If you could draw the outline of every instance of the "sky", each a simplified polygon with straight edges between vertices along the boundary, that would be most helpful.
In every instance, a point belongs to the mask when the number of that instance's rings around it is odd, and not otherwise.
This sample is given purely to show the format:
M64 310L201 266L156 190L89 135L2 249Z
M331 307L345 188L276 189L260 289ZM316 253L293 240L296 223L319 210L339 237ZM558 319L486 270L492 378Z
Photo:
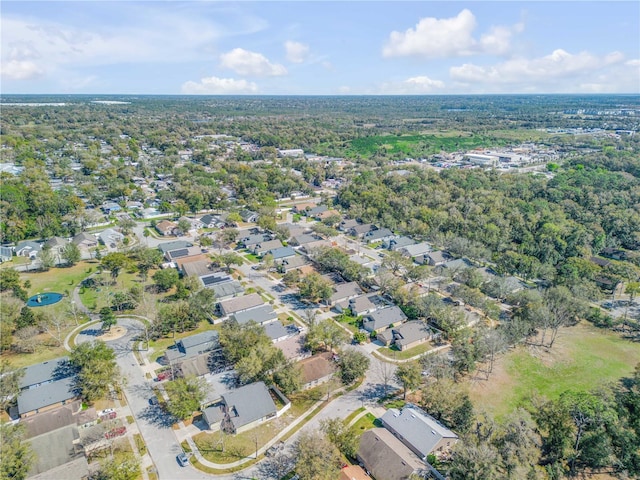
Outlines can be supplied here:
M0 16L1 94L158 94L347 95L551 93L640 93L640 1L545 1L443 2L421 1L263 1L259 2L177 1L2 1Z

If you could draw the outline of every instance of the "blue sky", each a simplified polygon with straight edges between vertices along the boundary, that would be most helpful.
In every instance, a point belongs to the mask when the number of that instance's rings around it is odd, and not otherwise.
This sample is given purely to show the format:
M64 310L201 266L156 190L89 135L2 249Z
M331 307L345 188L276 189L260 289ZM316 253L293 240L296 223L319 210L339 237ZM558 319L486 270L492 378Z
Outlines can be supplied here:
M520 2L334 1L191 2L1 1L1 93L201 94L454 94L479 93L640 93L640 2L575 2Z

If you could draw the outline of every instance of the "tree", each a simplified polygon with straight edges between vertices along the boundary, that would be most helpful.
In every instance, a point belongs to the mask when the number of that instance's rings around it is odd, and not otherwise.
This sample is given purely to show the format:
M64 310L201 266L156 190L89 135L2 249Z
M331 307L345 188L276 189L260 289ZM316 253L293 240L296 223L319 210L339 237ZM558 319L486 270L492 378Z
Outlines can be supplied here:
M167 405L167 411L177 418L181 420L185 419L192 415L194 411L199 409L207 394L208 385L204 379L199 377L192 376L190 377L180 378L167 382L165 386L165 390L169 398Z
M227 272L231 272L231 265L235 265L239 266L243 264L243 261L241 256L237 254L232 252L224 253L217 255L212 255L211 257L214 263L218 265L224 265L227 271Z
M364 376L369 367L370 363L369 358L357 350L349 349L341 352L339 360L340 374L340 378L345 385L349 385L355 382L359 378Z
M101 341L83 343L75 346L71 352L69 357L71 365L79 370L76 380L76 385L82 396L87 402L92 403L106 395L111 387L117 385L120 375L119 369L116 363L114 351Z
M307 333L306 342L307 347L314 352L321 350L331 351L343 344L348 340L348 335L336 322L331 319L326 319L319 322L314 322L310 325Z
M179 282L179 274L177 270L173 268L165 268L157 271L152 277L154 283L160 291L168 291Z
M406 272L412 266L412 262L410 258L406 257L398 251L390 251L386 252L385 256L382 262L382 268L386 269L390 271L395 275L402 272Z
M297 461L295 470L301 480L334 480L341 465L341 460L339 452L335 446L323 435L319 431L311 432L305 432L301 433L299 438L294 445L294 457Z
M111 252L106 255L101 259L101 263L102 267L110 271L112 279L116 281L119 275L121 270L129 265L129 260L125 254L118 252Z
M239 231L234 228L228 228L220 231L216 235L213 244L220 250L220 254L222 254L222 250L227 249L235 242L236 242L239 236Z
M188 233L192 226L191 222L188 219L182 218L178 220L178 229L184 234Z
M17 397L20 391L20 380L24 375L24 370L12 368L7 359L3 358L0 361L0 410L4 411L17 400Z
M59 347L63 344L66 329L71 326L70 318L63 314L58 312L49 312L45 313L43 312L39 319L39 327L51 336Z
M132 219L128 217L124 217L118 222L118 226L120 227L122 234L126 236L129 235L136 226L136 222Z
M627 321L628 307L634 303L635 296L640 293L640 281L627 282L625 289L625 293L629 295L629 301L626 306L624 316L624 321Z
M286 361L284 365L273 374L273 379L276 384L283 394L288 395L297 391L302 387L302 374L300 368L294 363L290 361Z
M127 453L126 455L116 458L109 459L100 464L100 469L92 478L92 480L134 480L140 477L141 471L140 460L131 453Z
M487 444L478 445L471 442L458 442L454 448L451 461L449 465L448 473L451 480L492 480L497 477L497 468L499 456L496 448L491 445Z
M320 430L325 434L327 438L341 453L355 460L359 445L359 437L355 430L349 428L341 418L336 417L323 420L320 423Z
M28 474L35 457L31 449L30 443L24 441L24 426L19 424L13 425L6 423L1 423L0 426L0 457L0 479L24 480Z
M327 301L333 293L333 290L330 282L316 273L312 273L298 281L299 294L302 298L306 299L313 303L316 303L320 301Z
M111 308L107 307L102 307L99 313L102 324L102 329L109 331L112 326L116 325L117 319Z
M520 407L508 416L504 424L499 427L491 443L496 447L502 461L502 467L508 479L530 478L528 476L540 460L540 450L541 442L540 437L536 432L536 427L529 413Z
M73 243L67 243L63 248L61 252L61 258L70 266L72 266L79 262L81 258L81 253L79 247Z
M412 390L420 386L422 379L420 365L416 362L407 362L399 365L396 371L396 379L403 385L403 398L406 399L407 390Z
M290 454L279 452L274 455L267 457L258 464L258 469L262 479L280 479L286 476L290 472L292 471L295 466L296 461L294 457Z
M438 420L458 432L467 432L471 427L473 419L473 406L465 386L447 378L443 378L434 382L431 382L422 389L421 406L428 412Z

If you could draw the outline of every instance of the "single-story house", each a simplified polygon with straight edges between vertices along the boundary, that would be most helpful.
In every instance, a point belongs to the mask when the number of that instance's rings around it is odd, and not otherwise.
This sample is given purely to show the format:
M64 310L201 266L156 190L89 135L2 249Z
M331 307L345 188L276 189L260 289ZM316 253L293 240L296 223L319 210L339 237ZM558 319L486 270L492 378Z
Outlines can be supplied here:
M75 384L75 379L72 375L58 380L47 381L39 386L25 389L20 392L17 401L18 415L23 418L57 408L79 398L79 393Z
M377 339L387 346L394 344L402 351L407 350L428 341L432 338L432 333L428 326L423 322L419 321L409 321L397 327L383 331L377 335Z
M274 343L282 341L294 335L298 332L297 328L290 329L284 326L280 321L276 319L276 320L262 325L267 335Z
M292 238L290 242L291 245L296 246L303 246L309 243L320 240L322 239L314 234L303 234Z
M394 251L402 250L401 249L410 245L414 245L415 241L409 237L403 236L398 237L383 242L383 247L389 250Z
M472 266L468 260L460 258L456 259L450 260L442 264L440 268L453 272L457 274L468 268Z
M127 201L126 204L126 208L130 210L140 210L144 208L144 204L142 202L138 201Z
M234 280L228 282L216 283L208 285L204 282L208 281L204 278L201 279L205 285L205 286L213 291L217 300L222 301L237 297L244 293L244 287L238 281Z
M411 258L417 263L421 264L425 263L425 257L431 250L431 245L426 242L422 242L417 244L407 245L399 249L399 250L403 255Z
M220 428L217 423L228 433L242 433L276 416L277 408L264 382L256 382L238 388L224 394L220 403L204 409L203 416L210 429Z
M178 232L178 228L177 224L171 221L166 220L162 220L155 225L157 232L164 236L169 236L174 235Z
M176 341L173 347L166 350L165 355L166 359L172 364L177 364L189 358L195 357L216 350L220 347L218 331L210 330L189 336Z
M198 277L210 275L216 273L220 273L216 269L212 269L210 260L206 259L196 261L183 263L181 266L181 272L184 276L191 277Z
M345 219L339 223L338 230L339 230L343 232L348 232L351 228L355 227L360 224L359 223L356 219Z
M420 472L427 468L424 462L413 452L389 431L383 428L374 428L363 433L360 440L360 444L357 455L357 459L372 476L379 480L405 480L415 473Z
M358 238L362 238L366 234L372 231L377 229L377 227L371 224L359 224L352 227L348 230L348 234Z
M621 249L608 247L604 248L600 254L605 257L617 260L626 260L628 256L626 251Z
M313 202L303 202L305 203L300 203L295 205L291 208L292 213L306 213L306 211L310 210L317 207L317 203Z
M4 262L9 261L12 259L13 253L13 248L11 247L0 246L0 262Z
M398 237L390 230L386 228L375 230L365 233L362 240L366 243L387 242Z
M349 282L333 285L333 293L329 299L329 304L334 305L337 303L354 298L362 294L363 292L357 282Z
M17 256L35 258L39 254L42 249L42 243L28 240L17 243L14 250Z
M78 427L74 423L32 438L27 441L35 455L34 461L29 469L28 478L35 478L80 480L87 477L89 472L87 461L78 442L80 438ZM57 472L65 472L60 477Z
M189 231L196 231L201 228L203 227L203 226L200 220L195 218L191 218L186 216L182 216L178 219L178 223L182 221L188 222L190 225ZM185 233L187 232L182 232Z
M282 242L278 239L273 239L275 240L270 240L258 243L253 246L249 248L255 255L262 256L272 250L283 247Z
M238 240L238 244L239 244L250 250L253 247L258 244L269 241L272 239L271 235L266 233L259 233L257 234L253 234L243 237Z
M194 246L172 250L165 253L165 258L170 262L174 262L179 259L201 255L202 252L200 247Z
M307 210L306 210L305 214L309 217L316 217L324 212L328 211L329 210L327 206L325 205L319 205Z
M382 308L388 305L380 296L374 293L375 294L365 294L336 304L336 309L341 313L346 310L350 311L351 315L358 316L369 314L380 308Z
M150 208L145 208L136 212L136 214L139 218L146 219L150 219L158 217L165 215L166 214L162 212L156 208L152 207L148 207Z
M309 264L308 260L304 256L300 255L296 255L293 257L289 257L280 259L275 262L278 266L278 270L283 273L302 267Z
M268 304L264 304L250 309L235 313L230 317L233 319L240 325L245 324L252 321L258 324L263 325L276 321L278 317L272 306Z
M302 380L302 389L309 389L326 382L332 378L337 369L331 352L324 352L304 359L297 363L300 368Z
M123 242L124 238L125 238L123 234L113 229L109 228L98 234L98 238L101 243L108 247L112 248L116 248L119 243Z
M308 254L312 253L314 251L319 249L328 247L332 247L332 243L327 240L319 240L307 243L299 249Z
M254 308L264 304L264 301L258 293L253 293L248 295L237 297L222 301L218 303L218 309L221 315L222 316L226 316Z
M458 436L421 409L411 404L407 404L402 410L390 409L381 417L382 424L405 445L421 458L426 458L430 453L440 454L449 450L458 441Z
M211 214L207 214L202 217L199 220L202 227L207 228L214 228L222 226L224 226L224 222L221 221L219 217Z
M271 249L268 253L273 256L274 261L278 261L296 256L296 252L292 247L286 246L287 247L282 247Z
M259 216L258 213L252 211L246 210L241 210L239 213L243 221L247 223L252 223L257 222Z
M339 212L338 211L333 209L329 209L322 212L313 216L316 220L320 220L321 221L334 216L340 217L341 216Z
M193 247L193 243L183 240L175 240L177 241L172 241L158 244L157 248L164 254L170 251L188 248Z
M439 251L434 251L430 252L425 255L425 259L427 264L433 266L440 266L442 265L451 259L451 256L446 252L438 250Z
M109 214L120 211L122 210L121 206L117 203L113 202L104 202L101 208L105 214L109 215Z
M89 233L83 232L78 234L73 237L71 243L77 246L81 249L87 249L91 248L96 247L98 243L98 239L93 235Z
M365 316L363 323L363 328L368 331L378 333L392 326L396 326L404 322L407 318L400 308L394 305L385 308L379 309Z
M43 246L43 248L49 248L54 255L60 255L65 247L69 243L67 239L58 236L54 236L46 241Z

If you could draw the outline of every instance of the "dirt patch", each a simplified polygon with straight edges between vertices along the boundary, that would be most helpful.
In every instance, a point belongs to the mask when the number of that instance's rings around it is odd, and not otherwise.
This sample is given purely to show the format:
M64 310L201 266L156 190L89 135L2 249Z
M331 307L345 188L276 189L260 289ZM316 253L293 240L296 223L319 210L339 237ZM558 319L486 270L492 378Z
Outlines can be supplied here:
M99 339L105 341L110 341L118 339L126 335L127 331L125 327L120 326L116 326L98 336Z

